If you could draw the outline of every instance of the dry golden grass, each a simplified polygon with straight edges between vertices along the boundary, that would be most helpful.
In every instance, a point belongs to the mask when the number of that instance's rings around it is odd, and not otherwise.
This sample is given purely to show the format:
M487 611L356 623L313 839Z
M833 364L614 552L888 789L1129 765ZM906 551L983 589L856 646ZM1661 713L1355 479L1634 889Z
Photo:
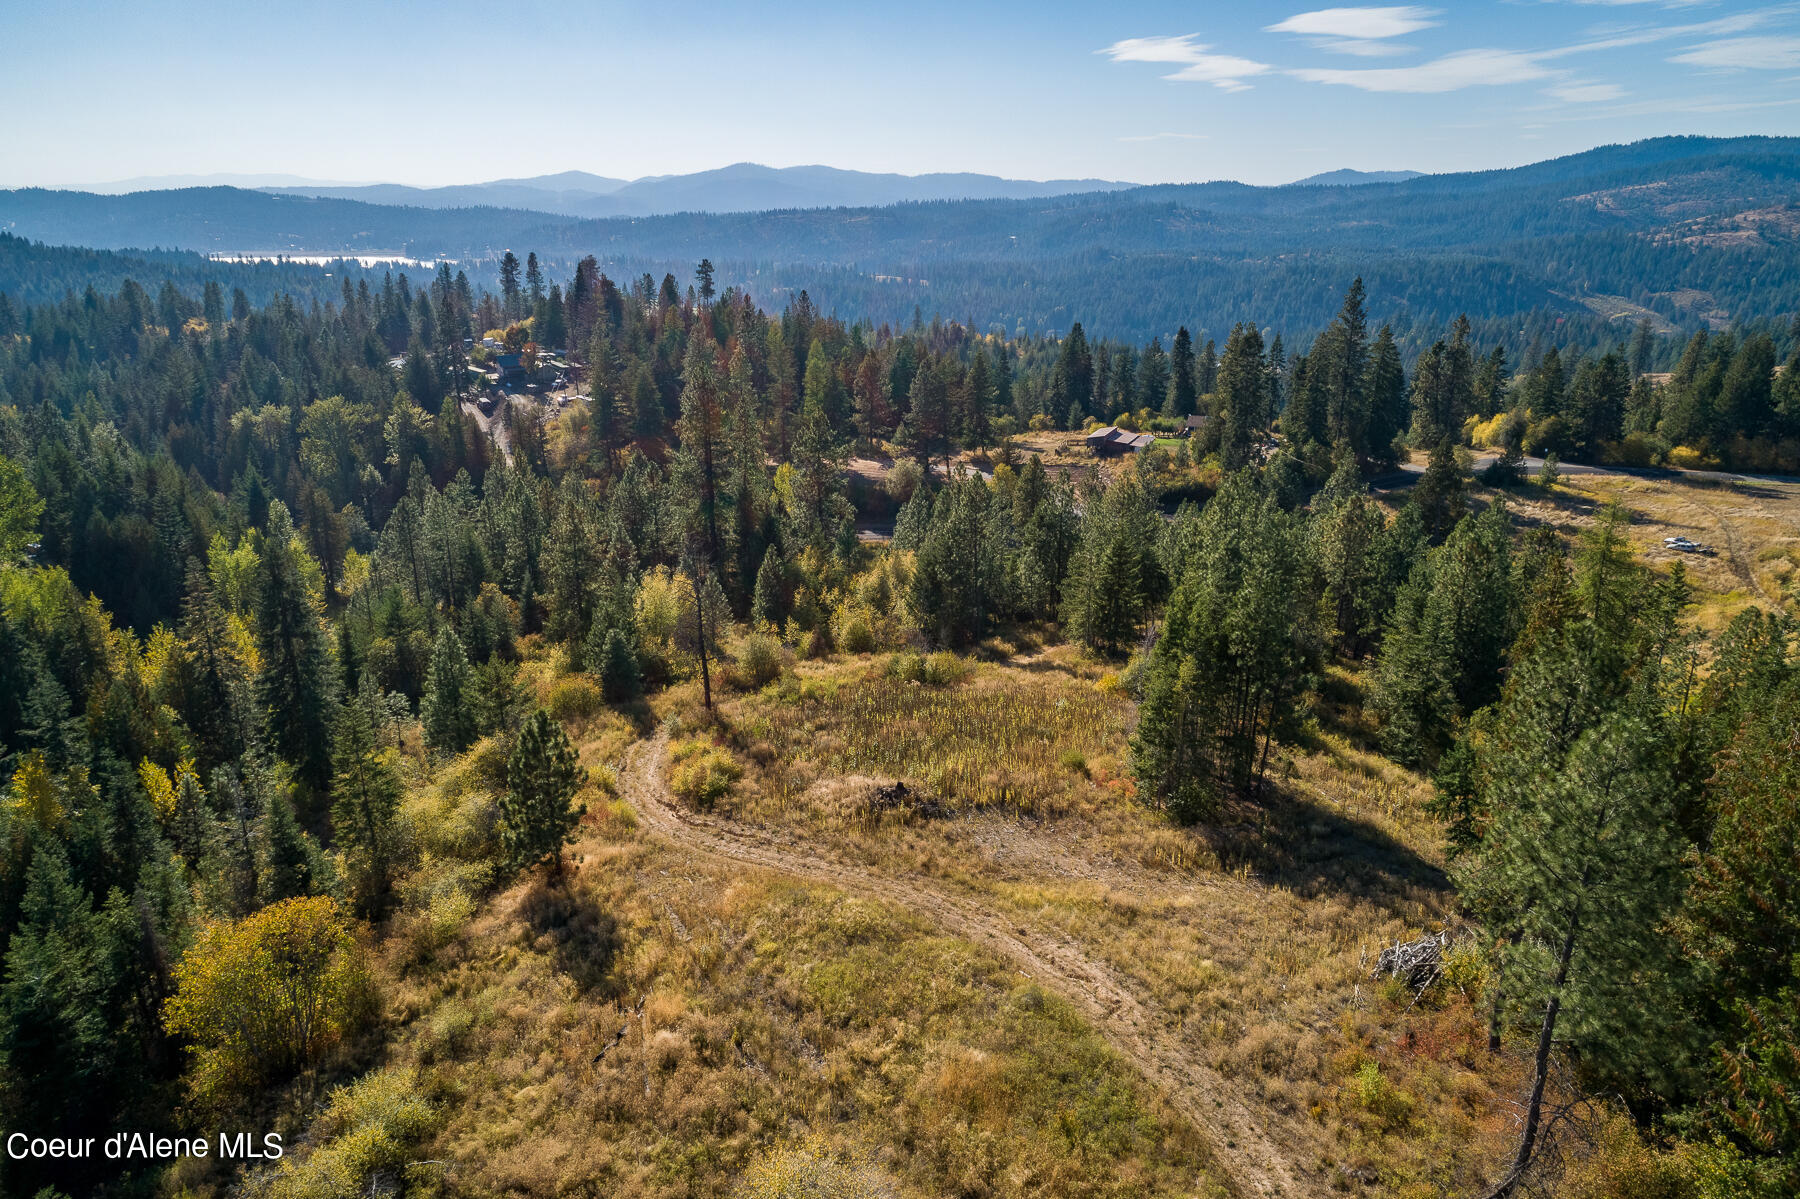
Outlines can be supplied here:
M1591 524L1604 504L1615 500L1630 514L1627 536L1642 561L1664 573L1680 562L1694 588L1693 624L1705 631L1716 631L1747 606L1772 607L1795 600L1796 571L1800 569L1800 482L1709 483L1672 477L1650 478L1620 474L1566 475L1552 492L1532 485L1507 492L1508 501L1521 521L1548 525L1572 537ZM1663 546L1663 539L1679 535L1714 548L1714 556L1681 553ZM1474 493L1483 498L1491 494L1478 487Z
M449 1190L474 1195L727 1195L796 1165L781 1155L797 1140L894 1184L896 1194L1214 1194L1204 1147L1068 1008L989 955L888 907L688 855L624 833L587 839L582 867L561 885L529 880L495 898L466 932L463 955L446 968L398 973L390 995L398 1028L392 1054L446 1098L443 1128L423 1152L450 1162Z
M1207 830L1179 829L1138 801L1126 770L1131 707L1113 673L1065 645L1014 654L997 642L963 680L939 688L893 680L884 655L808 661L764 691L728 696L709 717L687 684L632 712L570 712L589 783L587 816L566 881L529 880L492 895L479 861L491 851L498 748L483 744L411 791L408 808L425 854L382 951L391 1037L383 1068L412 1072L437 1105L437 1130L417 1153L445 1164L444 1192L477 1195L757 1195L791 1177L892 1195L1197 1195L1229 1188L1206 1139L1064 1002L991 953L899 907L701 855L654 839L613 787L612 765L660 719L675 722L691 762L718 748L746 771L715 804L713 820L770 826L870 874L924 878L1016 925L1073 945L1126 983L1148 1013L1226 1079L1289 1158L1306 1193L1357 1190L1423 1198L1471 1189L1504 1151L1521 1062L1487 1053L1474 982L1414 997L1368 977L1378 948L1454 919L1424 782L1373 753L1356 670L1333 666L1301 743L1284 750L1276 796ZM541 697L567 687L563 672L540 658L526 673ZM909 803L884 809L870 797L894 779L908 783Z
M1287 749L1279 795L1263 810L1243 809L1210 831L1179 829L1139 803L1125 769L1131 708L1111 674L1064 646L1026 660L979 664L966 682L942 689L895 690L877 657L809 664L801 680L727 702L710 725L677 693L667 703L753 766L722 811L736 819L790 828L831 854L885 873L925 875L979 897L1011 920L1068 938L1118 973L1266 1115L1298 1163L1321 1187L1378 1177L1387 1193L1433 1195L1473 1184L1503 1149L1519 1062L1490 1055L1468 996L1439 994L1406 1011L1413 997L1375 985L1367 973L1380 946L1454 921L1437 823L1422 812L1429 785L1371 751L1357 673L1335 666L1305 744ZM871 813L870 795L895 778L942 805Z

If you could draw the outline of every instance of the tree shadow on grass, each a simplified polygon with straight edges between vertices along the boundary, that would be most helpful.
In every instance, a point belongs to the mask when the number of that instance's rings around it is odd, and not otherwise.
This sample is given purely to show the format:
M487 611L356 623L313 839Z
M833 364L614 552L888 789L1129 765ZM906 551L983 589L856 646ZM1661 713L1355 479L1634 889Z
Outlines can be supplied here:
M640 696L627 701L610 705L613 711L631 723L636 734L642 739L653 735L658 724L658 720L645 697Z
M1303 899L1329 894L1346 894L1373 902L1396 913L1409 910L1413 904L1446 897L1452 888L1446 871L1372 823L1276 786L1268 787L1258 805L1241 805L1227 814L1235 820L1201 828L1201 835L1228 869L1246 867L1259 880L1287 888Z
M585 992L594 992L597 999L614 998L621 993L612 969L616 958L620 940L617 922L569 872L561 875L549 875L535 880L521 901L519 912L526 927L532 931L541 947L547 943L556 968L571 978Z

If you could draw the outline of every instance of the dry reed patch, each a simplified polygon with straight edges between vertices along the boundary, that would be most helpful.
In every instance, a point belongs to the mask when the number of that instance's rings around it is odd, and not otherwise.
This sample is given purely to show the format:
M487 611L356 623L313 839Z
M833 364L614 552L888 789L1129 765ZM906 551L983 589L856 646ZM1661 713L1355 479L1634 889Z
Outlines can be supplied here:
M727 866L642 842L588 848L586 866L562 885L533 880L497 896L469 926L464 952L440 970L394 978L395 1062L415 1065L450 1102L428 1156L450 1161L454 1190L471 1194L725 1196L799 1137L876 1148L868 1163L906 1195L1181 1195L1218 1193L1202 1144L1063 1002L1036 989L1000 960L884 905Z
M749 699L731 713L734 736L761 767L761 796L778 812L805 806L806 792L819 777L850 775L902 780L934 797L948 815L983 810L1053 818L1071 811L1071 792L1093 781L1088 762L1116 756L1131 709L1127 700L1089 684L1052 675L1045 680L994 667L977 668L966 681L938 687L892 678L878 667L819 676ZM1106 781L1117 782L1116 764Z

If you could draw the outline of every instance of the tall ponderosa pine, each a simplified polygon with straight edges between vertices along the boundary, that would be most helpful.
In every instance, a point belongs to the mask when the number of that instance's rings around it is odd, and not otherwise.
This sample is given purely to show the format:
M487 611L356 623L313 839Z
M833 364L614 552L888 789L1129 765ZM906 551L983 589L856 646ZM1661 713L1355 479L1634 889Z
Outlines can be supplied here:
M1534 1069L1520 1142L1512 1165L1492 1194L1508 1195L1519 1187L1538 1150L1544 1094L1556 1046L1572 1045L1604 1076L1630 1085L1647 1079L1666 1083L1686 1063L1672 942L1663 927L1681 902L1684 839L1679 829L1678 708L1670 704L1692 667L1677 623L1683 599L1681 584L1658 584L1625 557L1617 513L1610 513L1585 541L1577 576L1578 614L1544 639L1516 672L1474 747L1470 804L1487 824L1457 869L1469 908L1496 934L1497 995L1534 1041Z
M336 843L345 850L350 864L350 881L359 907L367 913L379 914L387 903L398 844L398 817L403 785L391 751L377 743L368 713L361 703L352 702L340 708L335 731L335 766L333 783L332 828Z
M1167 399L1163 407L1164 415L1180 418L1193 414L1196 410L1198 392L1197 387L1196 360L1191 337L1187 328L1183 326L1178 329L1173 343L1170 358L1171 378Z
M1373 464L1385 466L1395 462L1395 441L1408 430L1409 408L1404 371L1399 350L1390 327L1383 325L1369 354L1364 392L1367 399L1368 411L1361 452Z
M464 646L454 630L446 623L434 640L420 713L426 742L429 747L459 754L473 743L478 735L472 698L473 674Z
M1370 413L1366 388L1369 353L1364 285L1358 277L1353 282L1335 319L1310 356L1311 369L1319 373L1326 398L1326 431L1331 440L1346 442L1366 456L1369 446Z
M1215 405L1219 431L1221 457L1226 470L1235 470L1249 463L1256 442L1269 423L1269 387L1262 335L1254 324L1244 323L1233 328L1221 363Z
M329 782L331 770L331 725L335 704L335 675L319 600L308 585L285 506L272 503L268 532L263 541L258 570L255 622L261 669L256 682L257 699L264 712L271 749L295 766L298 777L314 790L323 791Z
M1078 428L1091 414L1094 395L1094 363L1081 322L1075 322L1064 341L1053 371L1053 406L1056 417L1067 419L1070 428Z
M500 832L508 862L516 869L529 869L549 859L561 873L564 846L569 842L585 807L574 807L573 799L585 777L562 726L541 708L525 721L507 766L508 791L500 803Z

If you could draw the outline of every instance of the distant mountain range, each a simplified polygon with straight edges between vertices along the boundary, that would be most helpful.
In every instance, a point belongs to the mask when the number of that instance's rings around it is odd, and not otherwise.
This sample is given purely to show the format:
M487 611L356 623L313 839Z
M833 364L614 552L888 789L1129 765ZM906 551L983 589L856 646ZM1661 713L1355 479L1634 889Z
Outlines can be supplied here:
M1092 180L1028 185L980 176L871 176L822 168L741 168L625 184L595 176L565 175L477 186L531 190L527 205L559 193L677 209L674 213L589 218L539 207L435 207L215 187L112 196L30 189L0 193L0 230L44 242L112 249L155 247L217 253L454 257L476 283L491 282L498 252L535 250L555 278L567 278L576 260L592 253L615 278L668 271L685 280L701 256L714 260L719 286L740 285L768 303L806 288L816 304L876 320L910 321L915 308L1016 330L1058 330L1079 319L1095 330L1144 338L1186 324L1221 339L1234 320L1261 319L1301 333L1324 324L1351 276L1365 276L1372 311L1417 327L1417 336L1465 311L1517 342L1548 336L1598 344L1646 318L1665 332L1789 318L1800 311L1800 138L1675 138L1611 146L1513 169L1384 179L1374 173L1335 173L1276 188L1224 182L1122 188ZM1081 188L1066 194L929 200L930 187ZM831 208L871 189L889 202ZM692 212L706 203L760 205L760 210Z
M141 177L94 185L56 189L108 195L222 186L313 198L345 199L383 205L440 209L475 207L517 208L583 218L659 215L686 212L739 212L787 209L882 206L899 202L974 199L1023 199L1129 189L1137 184L1097 179L1034 181L971 173L935 173L914 176L845 170L823 166L772 168L750 162L707 171L627 180L576 170L531 177L499 179L481 183L428 187L388 183L329 182L288 175L213 174ZM1397 182L1420 176L1418 171L1363 171L1343 169L1310 176L1288 186L1332 186Z
M969 173L881 174L817 166L774 168L751 163L740 163L714 170L625 181L574 171L553 175L438 188L418 188L392 184L361 186L286 185L261 188L269 192L428 208L489 207L525 208L576 217L640 216L688 212L741 212L771 210L882 206L905 201L1029 198L1129 188L1137 185L1096 179L1032 181Z
M1313 175L1296 181L1286 186L1336 186L1401 182L1420 177L1424 172L1406 170L1394 171L1362 171L1350 169L1340 169Z

